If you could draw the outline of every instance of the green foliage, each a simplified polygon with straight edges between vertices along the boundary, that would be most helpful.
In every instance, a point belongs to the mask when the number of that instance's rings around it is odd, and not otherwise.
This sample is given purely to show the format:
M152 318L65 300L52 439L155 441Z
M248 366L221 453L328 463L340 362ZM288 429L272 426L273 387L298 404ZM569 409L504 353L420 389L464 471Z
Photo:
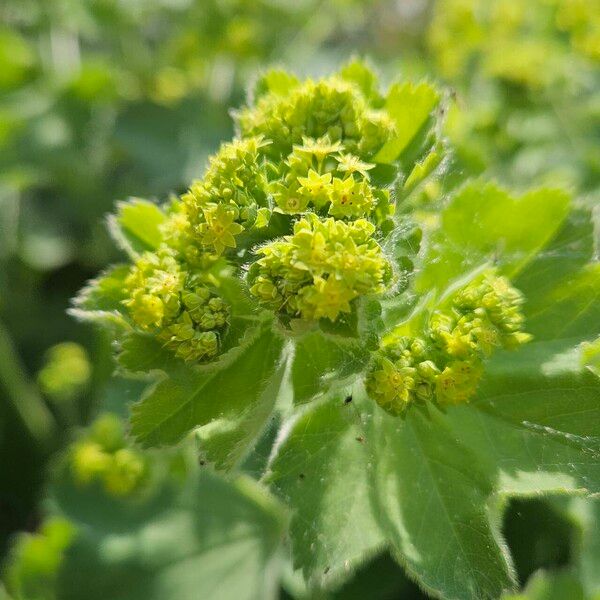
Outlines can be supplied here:
M0 329L0 456L0 543L14 527L30 528L45 459L69 427L106 408L133 415L129 427L108 416L79 434L52 472L39 533L18 537L3 579L14 598L143 597L275 597L280 584L294 600L337 597L594 598L598 593L597 505L585 497L598 492L599 307L598 216L590 214L598 193L598 15L595 4L581 0L436 0L428 3L273 1L39 2L7 0L0 10L0 144L1 314L9 332ZM569 549L563 562L553 562L554 538L537 534L514 513L533 495L577 529L556 534ZM115 256L96 224L115 198L127 198L108 219L110 233L128 263L106 270L79 295L70 313L105 330L99 336L62 318L66 297ZM331 76L317 79L350 48L376 56L388 89L362 60L353 60ZM232 131L225 111L241 102L248 79L255 81L245 106L235 113L236 137L207 158ZM262 480L290 511L289 529L275 500L240 472ZM377 406L389 377L392 416ZM89 359L73 345L53 345L66 338L84 342ZM453 86L447 93L427 82L438 78ZM271 64L297 67L301 78ZM402 569L425 591L406 583ZM38 372L39 393L27 372ZM185 454L193 440L199 457Z
M105 414L73 445L57 470L52 492L51 515L45 522L39 534L18 538L7 571L7 587L16 599L31 600L35 598L195 598L199 596L219 598L276 598L276 591L271 573L277 563L276 552L286 521L284 510L260 486L245 476L230 482L199 468L186 449L160 456L143 453L125 444L121 422L115 415ZM132 480L126 474L123 461L117 458L129 452L129 468L134 457L145 465L145 476L135 487L121 485ZM104 477L101 487L96 485L98 476ZM90 457L91 445L95 445L94 458ZM89 473L94 465L103 470Z
M145 446L175 444L193 430L202 460L224 470L238 470L265 443L272 445L263 481L293 510L290 531L293 560L311 586L330 588L342 584L349 569L386 547L426 591L447 598L495 599L515 588L514 569L499 527L503 497L556 492L594 493L600 489L598 429L600 381L587 366L593 353L589 345L600 333L596 311L600 279L593 248L594 227L588 210L576 206L560 189L539 189L516 196L485 180L467 181L429 214L415 212L410 193L441 163L433 112L441 97L431 86L400 83L380 94L366 68L355 62L327 80L303 82L275 71L259 82L255 102L236 114L242 137L224 146L210 162L204 178L166 208L160 247L149 254L134 254L135 265L121 282L127 290L123 300L112 289L112 273L91 284L76 303L81 315L111 308L139 331L121 336L121 363L127 370L154 373L155 380L132 410L132 435ZM230 305L221 353L205 365L197 365L199 356L176 352L161 332L170 330L167 320L187 310L196 324L186 285L185 271L193 272ZM137 239L152 239L158 221L130 218ZM338 193L358 194L354 208L342 211ZM389 162L388 184L382 183L379 161ZM422 249L417 255L421 237L415 221L426 230ZM133 204L130 215L143 215L140 205ZM348 191L339 192L337 182L348 182ZM273 422L282 425L273 442Z

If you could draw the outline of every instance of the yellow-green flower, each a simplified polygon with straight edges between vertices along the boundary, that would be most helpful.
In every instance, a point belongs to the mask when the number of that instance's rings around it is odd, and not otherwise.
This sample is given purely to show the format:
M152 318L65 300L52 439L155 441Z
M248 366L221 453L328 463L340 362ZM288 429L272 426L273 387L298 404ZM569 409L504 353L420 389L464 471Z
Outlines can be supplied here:
M208 207L204 212L206 222L200 226L201 238L202 243L206 246L212 246L217 255L221 255L226 248L236 248L235 236L240 234L245 228L234 220L237 218L236 210L224 204Z
M342 172L350 175L354 173L359 173L364 178L368 180L370 177L368 171L374 168L375 164L368 163L360 160L357 156L349 154L343 153L335 157L338 162L337 169Z
M431 315L421 337L413 338L391 332L386 336L379 350L374 354L370 371L367 377L367 389L372 398L391 414L397 414L397 407L389 399L392 394L391 378L394 370L411 369L412 384L407 389L410 393L401 395L402 402L409 403L415 401L434 401L440 404L458 404L468 402L475 394L483 372L483 361L498 347L513 349L529 340L530 336L520 330L524 320L520 308L522 296L505 278L496 276L492 271L483 274L454 294L445 306Z
M459 404L467 402L473 397L475 393L482 374L482 367L480 362L475 357L469 360L450 362L444 369L437 378L436 385L437 398L440 403L449 404Z
M366 380L367 391L374 400L385 410L394 415L400 415L404 413L412 401L412 392L415 387L415 370L410 367L398 367L389 358L381 357L371 369Z
M319 163L323 162L325 158L342 150L342 145L340 141L332 142L327 135L317 139L303 137L303 145L294 145L294 150L314 156Z
M360 219L346 223L332 218L322 219L313 213L309 213L294 224L294 233L268 243L257 250L258 260L250 266L248 277L251 293L268 306L285 315L310 319L317 319L325 317L335 321L340 313L352 312L351 301L362 295L382 293L391 281L391 267L381 248L373 238L375 226L368 221Z
M325 173L321 175L313 169L309 169L307 177L298 177L298 181L300 185L299 192L312 202L315 207L320 208L330 200L332 173Z
M359 295L357 292L349 287L344 281L339 280L330 275L327 279L320 277L316 277L312 286L304 288L301 298L304 302L304 313L314 319L325 317L332 321L336 320L340 312L351 312L350 302Z

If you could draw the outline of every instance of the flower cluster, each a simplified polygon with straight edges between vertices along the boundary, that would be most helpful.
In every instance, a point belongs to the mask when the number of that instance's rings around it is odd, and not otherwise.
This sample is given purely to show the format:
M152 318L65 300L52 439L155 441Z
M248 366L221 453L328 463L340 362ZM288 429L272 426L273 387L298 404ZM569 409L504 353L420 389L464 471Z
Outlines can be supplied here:
M395 200L390 193L393 166L377 164L378 152L397 137L396 122L385 107L385 100L376 90L376 79L366 66L357 64L323 80L300 82L290 75L273 72L265 74L257 99L237 114L238 135L212 155L202 178L194 182L186 193L171 200L149 235L157 250L136 256L125 283L126 296L121 305L135 330L152 334L179 358L193 363L217 357L229 318L229 306L213 291L219 288L220 272L244 272L250 293L263 308L270 310L286 325L293 319L336 321L341 314L355 312L360 296L387 293L412 265L393 267L381 244L394 226Z
M204 269L221 256L227 258L259 240L265 242L254 252L258 259L250 265L248 279L251 292L267 307L286 317L310 319L328 318L333 321L343 312L351 312L351 301L361 295L384 292L391 281L392 270L377 241L384 222L389 221L394 209L388 190L372 184L370 172L375 166L369 159L396 133L393 120L353 82L347 80L340 74L321 81L300 83L289 79L291 89L287 95L269 91L237 115L240 137L224 145L210 161L206 173L172 206L168 220L162 227L165 243L174 251L170 258ZM179 312L179 304L171 298L157 300L156 293L149 293L144 283L135 285L139 299L133 298L128 305L138 314L137 325L165 328L164 319L185 322L187 334L198 323ZM274 233L266 231L274 212L284 217L283 228ZM190 353L189 359L198 359L197 353ZM187 351L182 349L179 355L187 357Z
M361 219L347 223L330 218L322 220L317 215L310 213L295 223L293 234L265 244L257 252L261 257L251 266L248 276L251 291L264 305L290 317L301 317L307 319L327 318L334 322L340 313L351 311L350 302L359 296L384 291L391 277L391 265L372 236L376 227L367 220Z
M126 447L125 431L118 417L110 414L105 414L97 419L83 438L74 443L70 449L69 464L74 481L79 485L84 486L89 485L93 482L101 483L107 493L116 496L126 496L139 489L145 479L147 468L146 461L138 451Z
M244 136L263 135L272 142L268 149L269 156L279 158L289 154L293 146L301 144L306 136L315 139L327 135L332 142L342 142L347 151L362 158L370 158L388 141L395 135L395 124L386 112L377 108L367 99L358 86L341 76L331 77L315 82L311 80L297 84L286 94L270 93L259 98L255 105L239 112L237 116L238 125Z
M238 139L222 145L218 153L210 159L209 166L203 179L193 183L189 191L181 197L185 213L194 235L201 248L206 252L219 256L227 249L236 247L236 237L255 222L258 209L266 205L266 182L265 161L260 149L269 144L260 136Z
M139 257L131 269L126 281L128 297L124 302L133 323L140 330L152 333L179 358L188 361L199 361L213 358L218 353L220 337L226 328L228 317L228 307L224 300L212 291L202 279L207 279L203 274L185 268L185 264L178 261L170 249L165 246L155 253L148 252Z
M375 165L362 160L357 156L346 152L343 144L339 142L332 143L327 135L317 139L304 137L301 144L293 146L292 151L279 166L279 177L269 182L269 191L277 208L286 214L300 214L309 210L339 219L350 219L370 216L378 205L382 204L389 207L387 214L392 212L388 191L371 186L369 172Z
M529 340L530 336L522 331L524 320L521 310L522 296L507 280L492 273L486 273L457 292L449 301L449 306L436 311L431 316L422 337L390 336L375 355L367 377L366 386L371 397L384 409L394 415L401 415L415 402L433 401L442 405L467 403L475 393L483 371L483 360L497 348L514 349Z

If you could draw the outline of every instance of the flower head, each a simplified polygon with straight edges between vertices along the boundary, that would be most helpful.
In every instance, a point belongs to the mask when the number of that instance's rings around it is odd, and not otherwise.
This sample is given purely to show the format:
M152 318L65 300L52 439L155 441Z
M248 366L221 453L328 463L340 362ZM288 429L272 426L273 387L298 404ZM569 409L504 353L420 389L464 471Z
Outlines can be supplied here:
M484 274L458 291L450 300L449 305L434 312L430 317L421 337L387 335L381 347L374 355L366 381L367 389L372 398L387 411L393 414L402 414L409 404L426 401L430 401L443 405L467 403L475 394L483 372L483 361L497 348L513 349L529 340L531 336L519 330L523 324L523 316L519 309L522 301L521 295L505 278L496 276L493 271ZM392 375L398 372L408 373L402 369L410 369L410 387Z
M290 317L300 317L311 320L326 317L333 321L342 313L352 312L351 301L361 295L384 292L391 279L391 267L380 247L372 237L376 227L368 221L360 220L347 223L330 218L322 220L315 214L309 213L295 224L293 234L266 244L257 251L259 258L251 267L248 276L251 293L265 304Z
M206 221L199 226L202 244L206 246L212 246L216 254L219 255L227 248L236 248L235 236L240 234L244 230L243 226L236 222L237 214L238 211L234 208L224 204L211 205L203 210Z

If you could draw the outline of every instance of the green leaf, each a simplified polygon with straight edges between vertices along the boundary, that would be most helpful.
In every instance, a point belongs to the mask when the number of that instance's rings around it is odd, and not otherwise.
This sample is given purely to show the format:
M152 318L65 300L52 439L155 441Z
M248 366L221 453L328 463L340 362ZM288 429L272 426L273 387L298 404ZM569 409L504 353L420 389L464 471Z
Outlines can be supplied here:
M297 77L283 69L271 69L260 75L253 89L254 100L255 100L266 94L271 93L278 95L285 95L298 85L299 81Z
M466 185L455 194L441 214L441 223L429 239L422 270L416 281L417 290L422 292L434 289L442 290L463 274L487 262L497 263L502 273L513 278L555 235L569 211L569 196L563 191L543 188L526 193L521 196L514 196L494 183L476 181Z
M116 243L131 256L134 257L146 251L156 250L162 241L162 234L159 227L166 219L165 213L155 204L146 200L134 198L117 204L117 214L109 216L108 221L109 230Z
M241 464L251 451L255 450L263 435L272 425L276 418L273 414L274 408L284 382L287 364L287 358L284 354L269 379L266 387L256 402L238 414L231 412L228 416L221 417L196 431L196 435L202 455L212 462L217 469L231 469L235 466Z
M285 518L279 505L260 487L249 479L241 478L232 483L226 482L207 472L190 476L180 490L177 486L138 500L115 500L92 494L86 496L74 489L64 491L60 507L78 528L76 540L67 552L59 575L58 596L64 600L106 600L190 600L199 598L230 599L276 598L277 591L273 568L275 556L285 525Z
M590 211L579 209L572 212L552 241L543 250L519 275L514 284L526 295L525 312L528 330L539 340L551 340L562 339L573 345L578 341L591 340L600 333L600 265L595 258L595 233Z
M284 441L278 446L267 480L278 495L287 501L294 510L291 526L291 534L296 566L302 567L307 576L327 584L340 579L347 566L360 564L371 553L384 544L390 545L399 560L424 587L448 598L496 598L513 584L507 559L497 540L498 535L486 512L486 504L492 491L492 482L479 465L477 458L439 418L431 422L414 410L405 421L387 415L365 396L361 386L355 386L351 402L345 402L350 390L332 393L322 401L309 406L293 424Z
M284 427L288 435L278 448L267 479L275 492L294 509L290 532L296 568L302 568L306 577L327 584L338 579L351 567L364 561L367 556L382 546L384 540L371 507L367 468L368 462L360 413L353 403L346 403L346 393L338 392L310 406L292 423Z
M582 364L600 377L600 338L597 338L594 342L582 345Z
M364 61L356 59L343 66L340 72L340 76L345 80L357 85L367 99L378 104L383 100L378 90L378 83L376 75L373 71Z
M385 108L396 123L397 131L397 136L385 144L373 160L380 163L390 163L395 161L416 137L419 132L428 126L431 114L440 100L439 94L435 88L426 82L415 84L411 82L396 83L389 89L385 104Z
M135 331L131 331L126 334L121 341L117 361L120 367L126 372L131 374L148 373L166 373L171 376L183 370L187 373L192 369L179 359L151 334Z
M266 413L265 405L273 407L276 399L268 383L278 368L283 344L283 340L273 331L269 323L258 330L253 338L246 340L244 344L228 353L216 362L199 367L186 380L162 379L132 409L132 433L139 442L146 446L156 446L176 443L193 429L220 419L230 419L247 418L249 422Z
M575 574L568 571L560 571L552 572L538 571L531 579L523 592L516 594L509 594L502 596L502 600L586 600L582 587Z
M351 375L364 369L369 359L370 353L363 340L328 335L317 330L304 335L295 342L291 373L291 377L294 394L294 403L299 404L304 403L319 395L326 393L330 386Z
M561 340L553 342L533 342L515 354L501 353L486 366L486 376L480 387L477 398L471 405L455 407L447 412L447 419L458 436L476 452L479 459L496 482L496 487L501 491L512 494L536 494L542 492L596 492L600 490L600 402L600 381L591 372L581 369L578 352L564 353Z
M479 600L495 598L514 585L510 564L504 548L500 543L497 524L491 522L485 506L492 489L492 481L482 468L475 453L434 413L429 419L416 410L410 412L405 421L392 417L377 408L367 435L373 449L373 484L380 523L400 561L425 589L443 597Z
M68 313L81 320L109 324L115 324L123 327L127 327L123 302L127 297L125 280L129 272L129 265L116 265L106 270L98 277L87 284L73 301L73 306Z
M409 174L404 183L401 196L405 197L410 194L413 190L427 179L435 170L440 164L444 156L444 151L442 144L437 144L421 161L417 163Z
M575 547L574 560L582 586L589 597L597 599L600 595L600 537L597 533L600 529L600 497L592 498L572 498L566 508L567 514L580 526L580 532Z

